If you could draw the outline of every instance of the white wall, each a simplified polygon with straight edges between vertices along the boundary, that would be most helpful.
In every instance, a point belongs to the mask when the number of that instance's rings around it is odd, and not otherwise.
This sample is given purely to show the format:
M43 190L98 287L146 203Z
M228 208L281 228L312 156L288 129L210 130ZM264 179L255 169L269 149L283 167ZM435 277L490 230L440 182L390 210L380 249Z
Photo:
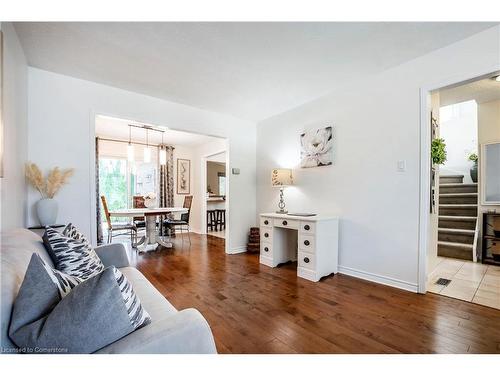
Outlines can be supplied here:
M228 245L229 250L244 247L248 228L256 223L255 200L255 151L256 147L255 124L232 117L187 106L91 82L73 78L29 67L29 87L28 156L30 160L36 160L44 170L55 165L75 168L75 173L69 185L64 187L56 198L60 205L58 222L72 221L95 241L95 219L94 158L93 147L95 114L100 114L142 122L165 125L175 130L181 130L227 138L231 157L231 166L241 168L241 174L230 179L230 190L233 198L230 203L230 209L239 214L230 217L231 234ZM31 189L28 198L30 212L38 197ZM30 223L35 220L31 214Z
M257 131L258 147L257 182L258 212L275 211L279 191L270 187L270 170L275 167L293 167L296 185L284 191L288 210L336 214L340 216L340 248L339 259L341 272L416 291L418 279L418 264L420 161L420 89L454 78L458 81L471 72L483 72L500 65L500 27L495 27L464 40L371 77L364 76L349 86L335 89L331 94L259 123ZM332 124L334 128L334 166L299 170L299 134L305 129L312 129ZM397 172L397 160L406 160L406 172Z
M1 28L4 37L3 106L3 114L4 132L3 136L4 158L4 178L0 179L1 193L1 229L3 230L15 227L24 227L26 223L26 186L24 174L24 165L27 159L27 68L26 59L12 24L3 22Z
M478 153L478 122L477 103L473 100L469 101L446 106L440 108L440 136L444 139L446 144L447 158L446 162L440 167L440 175L464 175L464 183L473 183L469 173L473 163L467 159L471 152Z

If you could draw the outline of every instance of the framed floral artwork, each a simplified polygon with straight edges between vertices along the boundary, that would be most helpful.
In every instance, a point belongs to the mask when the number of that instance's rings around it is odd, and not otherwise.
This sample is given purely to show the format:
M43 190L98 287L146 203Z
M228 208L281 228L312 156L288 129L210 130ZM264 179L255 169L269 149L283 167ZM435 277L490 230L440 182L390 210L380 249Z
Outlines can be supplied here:
M333 129L331 125L327 127L315 130L309 130L300 135L300 144L301 150L300 161L301 168L307 168L333 165Z
M190 194L190 160L184 159L177 159L177 194Z

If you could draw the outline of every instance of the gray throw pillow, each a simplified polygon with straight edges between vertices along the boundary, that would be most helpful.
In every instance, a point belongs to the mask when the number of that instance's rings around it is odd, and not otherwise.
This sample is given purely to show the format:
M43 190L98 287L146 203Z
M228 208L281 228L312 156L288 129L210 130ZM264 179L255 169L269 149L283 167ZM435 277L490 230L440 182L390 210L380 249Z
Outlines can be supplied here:
M46 249L53 260L57 270L61 271L69 275L83 279L87 279L101 272L104 268L103 264L96 253L88 242L68 237L52 228L47 227L43 236L43 241Z
M99 274L85 281L79 280L52 269L44 263L38 255L33 254L24 279L14 304L8 337L24 352L31 353L92 353L151 322L149 315L143 308L130 283L115 267L109 267Z

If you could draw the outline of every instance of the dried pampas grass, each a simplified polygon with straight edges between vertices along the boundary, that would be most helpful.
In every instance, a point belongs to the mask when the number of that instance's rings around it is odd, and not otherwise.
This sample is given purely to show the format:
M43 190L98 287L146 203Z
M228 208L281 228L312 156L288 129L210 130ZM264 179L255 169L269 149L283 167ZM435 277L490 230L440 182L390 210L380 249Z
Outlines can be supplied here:
M26 163L26 176L28 180L40 193L43 198L53 198L64 184L65 185L74 172L74 169L70 169L62 170L56 167L49 171L46 179L44 178L42 173L38 166L34 163Z

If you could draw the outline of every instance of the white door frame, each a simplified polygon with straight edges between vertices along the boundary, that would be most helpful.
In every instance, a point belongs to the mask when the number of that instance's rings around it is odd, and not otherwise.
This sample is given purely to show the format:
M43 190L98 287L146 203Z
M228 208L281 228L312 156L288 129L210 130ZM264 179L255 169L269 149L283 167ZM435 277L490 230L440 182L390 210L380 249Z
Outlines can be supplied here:
M200 220L201 226L200 230L202 234L207 234L207 222L206 218L207 204L205 197L207 189L207 172L206 167L208 158L220 154L225 153L226 173L226 204L225 245L225 251L228 255L230 253L229 238L230 229L229 227L230 203L229 178L230 180L229 155L229 149L227 141L224 148L217 151L202 155L200 168L201 182L200 180L201 188L201 216Z
M427 250L429 245L430 233L429 223L430 209L430 172L429 168L430 164L430 123L431 101L431 92L440 89L451 86L460 85L480 79L488 77L500 71L500 63L490 68L468 72L460 76L456 76L434 84L420 87L420 187L419 217L418 258L418 293L426 293L427 269Z

